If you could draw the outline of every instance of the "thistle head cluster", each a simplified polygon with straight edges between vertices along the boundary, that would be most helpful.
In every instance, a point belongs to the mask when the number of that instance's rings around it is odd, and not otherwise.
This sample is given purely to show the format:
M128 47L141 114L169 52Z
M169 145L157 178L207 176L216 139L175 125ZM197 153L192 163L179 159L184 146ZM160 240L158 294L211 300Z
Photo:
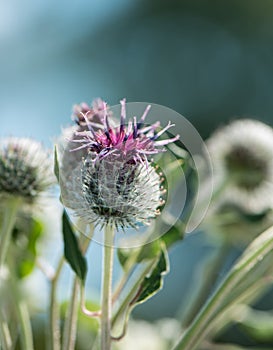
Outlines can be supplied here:
M165 192L162 186L162 174L158 174L150 159L150 156L165 151L164 146L177 140L179 136L159 141L160 136L173 125L169 123L165 128L157 131L160 126L159 122L149 125L143 125L151 106L148 106L139 120L135 117L126 124L126 109L125 100L121 100L121 114L119 126L113 121L105 102L101 103L100 116L102 122L101 126L95 130L93 120L90 120L90 113L81 112L81 122L87 127L82 131L76 131L70 145L70 153L81 152L82 160L70 175L63 180L63 201L66 206L73 209L75 214L88 223L94 223L102 226L109 224L117 228L136 227L138 223L147 223L159 213L159 208L164 202L161 195ZM78 145L71 150L71 143Z
M49 154L44 150L41 144L33 140L25 138L19 138L11 137L1 141L0 146L0 196L11 196L22 197L25 202L32 204L36 198L50 186L53 184L53 179L52 164L49 158Z

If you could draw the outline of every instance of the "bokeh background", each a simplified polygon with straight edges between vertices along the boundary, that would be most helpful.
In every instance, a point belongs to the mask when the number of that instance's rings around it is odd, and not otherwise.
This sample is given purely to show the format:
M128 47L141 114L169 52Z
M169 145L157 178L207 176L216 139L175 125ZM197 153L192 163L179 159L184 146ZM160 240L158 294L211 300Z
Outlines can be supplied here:
M61 126L69 126L72 105L83 101L90 102L96 97L102 97L111 105L118 103L121 98L126 97L128 102L145 101L167 106L185 116L205 139L217 127L229 120L239 117L246 117L259 119L269 124L273 124L273 63L273 2L269 0L256 1L252 0L179 0L168 1L160 0L112 0L81 0L68 2L1 0L0 8L0 136L30 136L42 141L47 146L51 146L54 139L60 134ZM165 289L149 302L136 310L136 316L149 319L176 315L179 305L187 303L187 282L197 279L202 270L200 255L209 256L211 249L210 245L199 232L188 236L184 241L173 248L170 255L171 272L165 280Z
M207 136L212 129L221 122L236 116L251 116L270 122L272 115L273 100L271 94L273 82L272 52L273 48L273 1L237 0L224 1L218 0L174 1L108 0L67 2L39 1L29 0L23 3L17 0L1 1L0 16L0 43L1 47L0 68L1 134L17 134L35 136L45 142L59 133L60 125L68 124L72 104L82 101L90 101L95 97L101 96L111 104L117 104L121 97L127 97L128 102L147 101L165 105L181 113L191 121L203 136Z

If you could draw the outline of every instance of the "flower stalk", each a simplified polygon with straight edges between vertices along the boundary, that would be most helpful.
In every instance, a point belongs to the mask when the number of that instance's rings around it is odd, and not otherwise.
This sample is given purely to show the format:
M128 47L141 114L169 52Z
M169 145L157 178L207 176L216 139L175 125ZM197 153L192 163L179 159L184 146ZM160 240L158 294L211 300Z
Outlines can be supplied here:
M20 300L15 303L17 315L21 328L21 342L22 350L34 350L33 342L32 331L30 320L30 317L27 306L23 300Z
M20 334L20 348L23 350L34 350L32 328L31 323L30 316L27 303L25 302L24 298L21 293L22 293L20 289L19 281L15 274L15 264L13 260L8 258L8 261L11 273L9 283L10 283L9 288L11 296L13 302L11 306L14 312L17 324L19 328Z
M0 346L2 346L3 350L11 350L12 348L12 342L11 335L9 329L8 324L2 317L1 312L0 314Z
M59 279L64 263L64 259L63 256L60 260L57 268L55 274L51 280L50 302L50 309L49 313L50 321L49 319L50 327L49 337L50 339L50 349L53 350L60 350L60 327L59 323L60 313L59 306L57 300L57 286Z
M78 303L78 297L80 284L79 280L76 276L73 283L73 286L71 298L71 302L69 306L67 318L67 322L65 323L64 336L64 340L62 346L62 350L74 350L76 339L77 324L78 308L79 304Z
M65 322L64 328L63 339L62 350L74 350L75 346L77 329L78 314L79 306L79 294L82 281L76 275L74 278L72 290L71 301L68 307L67 316ZM82 253L85 254L87 250L90 243L90 239L82 235L79 242ZM93 236L93 227L90 227L91 231Z
M112 288L112 283L113 261L113 246L114 230L112 226L108 225L105 227L104 240L104 249L103 274L103 283L101 307L102 311L101 320L101 350L111 350L111 320Z

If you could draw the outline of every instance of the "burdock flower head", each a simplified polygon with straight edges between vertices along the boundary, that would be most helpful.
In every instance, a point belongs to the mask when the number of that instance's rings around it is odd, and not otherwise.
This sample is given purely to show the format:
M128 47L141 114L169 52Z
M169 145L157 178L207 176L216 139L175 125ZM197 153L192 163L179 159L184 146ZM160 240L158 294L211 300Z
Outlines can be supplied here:
M236 121L214 133L208 141L207 144L213 162L216 185L222 187L220 191L220 200L224 203L233 203L247 212L252 213L258 213L273 207L273 199L272 195L273 185L273 131L271 127L255 120L242 119Z
M159 140L160 136L172 126L170 122L164 129L157 131L160 126L158 122L148 126L143 124L151 106L148 106L139 120L135 117L126 126L126 111L125 100L121 100L120 124L114 127L105 104L103 110L103 127L95 130L88 118L83 112L82 116L88 130L76 132L77 139L70 140L76 146L70 153L85 152L81 161L70 175L63 173L61 177L62 197L65 205L74 210L75 215L81 218L88 223L93 223L103 226L109 224L117 228L136 227L138 223L147 223L159 213L158 208L164 203L161 197L164 190L161 185L161 178L162 174L158 174L150 159L151 155L164 151L164 146L177 140L179 136L164 140Z
M52 169L52 162L49 157L49 155L43 148L41 144L31 139L11 137L0 140L0 197L3 201L3 198L12 196L22 198L25 203L32 204L43 192L47 190L49 186L53 184L54 179Z

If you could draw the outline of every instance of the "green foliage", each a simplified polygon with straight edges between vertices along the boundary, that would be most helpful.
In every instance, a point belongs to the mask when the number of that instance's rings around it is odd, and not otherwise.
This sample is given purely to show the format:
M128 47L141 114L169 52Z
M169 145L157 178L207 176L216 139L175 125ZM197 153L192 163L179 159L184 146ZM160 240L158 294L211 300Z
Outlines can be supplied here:
M14 267L16 273L19 278L22 278L28 275L32 272L35 265L35 261L37 256L37 243L43 232L43 225L41 222L30 216L22 216L17 219L15 226L13 230L13 239L14 245L10 248L13 249L12 254L14 256L16 263Z
M58 182L59 180L59 167L58 158L57 147L55 144L54 151L54 173L57 179Z
M160 290L162 289L163 285L163 276L168 272L169 268L168 257L167 252L163 244L159 256L155 259L155 263L154 267L151 272L147 275L141 283L136 294L136 296L132 302L131 300L131 305L135 304L139 304L145 301L150 298Z
M162 215L158 218L153 231L159 230L159 226L164 233L165 228L167 232L158 239L143 245L143 246L136 248L118 248L117 253L121 266L126 270L130 264L130 259L134 258L133 259L135 263L140 263L146 260L153 259L158 257L159 251L161 251L162 243L169 249L172 245L179 241L183 239L185 227L185 225L178 219L176 223L172 226L169 223L169 218L166 213L162 213Z
M133 276L133 285L118 309L112 320L113 326L122 315L124 316L124 331L126 329L130 314L134 307L150 298L162 289L163 285L163 278L169 269L168 256L165 244L159 240L151 243L143 251L142 260L138 254L138 258L141 272L135 279ZM125 272L131 271L126 269L127 265L126 261L124 261ZM123 254L121 258L125 258ZM149 252L153 254L148 255Z
M161 239L165 244L167 248L169 248L178 241L183 239L185 227L177 226L179 225L173 225L161 238Z
M117 251L118 258L121 265L125 270L127 269L127 265L130 261L131 257L133 256L135 257L134 262L136 263L140 263L146 260L157 258L159 250L160 250L160 242L161 241L157 240L156 241L150 242L144 245L139 248L119 248Z
M160 230L165 233L160 237L160 241L164 242L166 246L168 249L174 244L183 239L185 231L185 224L179 219L177 219L174 225L170 225L170 221L171 223L173 221L171 215L168 213L163 212L156 223L156 229Z
M272 275L273 238L273 228L270 228L255 239L248 247L221 283L210 299L191 325L183 335L174 350L192 350L197 349L199 344L206 338L206 336L217 329L221 329L229 323L231 319L222 317L236 305L245 302L253 302L265 289L272 280L267 277Z
M63 228L62 226L63 231L64 247L64 255L69 264L73 270L82 281L84 281L86 276L87 270L87 262L80 249L78 241L67 215L65 210L62 217Z
M246 305L240 305L236 311L239 313L237 322L243 330L247 333L249 337L259 342L273 341L273 316L272 312L256 310Z

